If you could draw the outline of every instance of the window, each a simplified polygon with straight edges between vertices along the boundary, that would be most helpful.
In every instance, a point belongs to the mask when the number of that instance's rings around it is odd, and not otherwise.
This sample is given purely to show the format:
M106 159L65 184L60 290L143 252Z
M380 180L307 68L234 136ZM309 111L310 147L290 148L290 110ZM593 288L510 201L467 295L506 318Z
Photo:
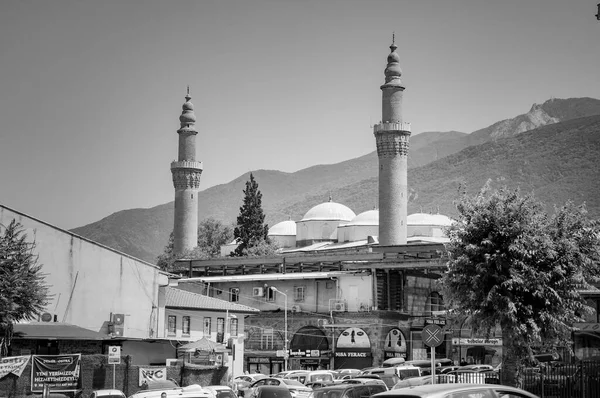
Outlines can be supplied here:
M217 333L216 342L219 343L223 343L224 341L224 325L225 319L223 318L217 318Z
M269 288L266 289L266 291L265 295L266 301L274 301L275 299L275 291L269 287Z
M234 318L231 318L230 321L230 330L229 332L230 336L237 337L238 335L238 319Z
M203 329L204 337L205 337L210 339L211 337L212 330L211 329L211 318L209 317L205 317L204 320L204 331Z
M182 319L182 334L185 335L190 335L190 316L183 316Z
M444 309L443 299L441 295L440 294L436 292L432 292L429 297L426 304L425 312L429 314L430 314L434 311L443 311Z
M272 328L266 328L262 330L261 339L261 349L273 349L274 345L274 332Z
M167 331L169 335L175 335L176 333L176 316L174 315L169 315L168 318Z
M305 299L305 286L294 286L294 301L299 302L303 302Z
M230 298L230 302L238 302L239 300L239 288L230 288L229 291Z

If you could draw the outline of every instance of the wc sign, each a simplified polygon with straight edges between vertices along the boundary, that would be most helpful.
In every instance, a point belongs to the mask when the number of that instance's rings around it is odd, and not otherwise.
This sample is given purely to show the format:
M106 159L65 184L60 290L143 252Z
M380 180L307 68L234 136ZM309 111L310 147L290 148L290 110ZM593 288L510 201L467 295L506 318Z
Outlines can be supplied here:
M167 380L167 367L162 367L160 368L139 368L139 386L147 385L153 382L160 380Z

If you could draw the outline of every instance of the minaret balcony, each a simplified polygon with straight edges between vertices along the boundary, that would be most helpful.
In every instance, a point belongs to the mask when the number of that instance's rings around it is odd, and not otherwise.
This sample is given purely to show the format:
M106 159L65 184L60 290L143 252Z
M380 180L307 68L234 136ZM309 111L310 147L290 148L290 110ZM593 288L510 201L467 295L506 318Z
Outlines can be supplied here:
M394 131L400 131L411 132L411 124L408 122L382 122L373 126L374 133Z
M202 170L203 166L202 162L185 160L183 161L173 161L171 164L171 170L176 169L185 169Z

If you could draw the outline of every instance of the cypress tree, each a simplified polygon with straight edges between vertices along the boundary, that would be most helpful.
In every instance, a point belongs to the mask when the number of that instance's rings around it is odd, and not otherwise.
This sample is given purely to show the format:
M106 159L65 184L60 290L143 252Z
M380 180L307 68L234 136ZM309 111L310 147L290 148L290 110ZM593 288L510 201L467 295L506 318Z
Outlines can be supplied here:
M234 231L234 237L240 242L232 256L243 256L247 255L247 250L264 243L269 243L268 234L268 225L264 224L265 217L262 207L262 194L258 188L258 185L251 172L249 181L247 181L245 189L243 190L244 194L243 204L240 208L240 212L237 218L237 225Z

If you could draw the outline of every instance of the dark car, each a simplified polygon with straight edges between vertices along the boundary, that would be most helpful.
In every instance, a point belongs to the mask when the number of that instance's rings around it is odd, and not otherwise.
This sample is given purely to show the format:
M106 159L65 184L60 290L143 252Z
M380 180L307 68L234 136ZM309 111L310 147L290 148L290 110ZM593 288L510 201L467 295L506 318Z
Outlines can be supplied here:
M287 387L270 385L262 385L256 388L255 394L256 398L292 398L292 395Z
M499 397L522 398L537 398L535 395L517 388L507 386L491 384L436 384L434 385L423 385L400 389L396 389L374 395L372 398L467 398L474 397L481 398L495 398Z
M367 379L365 378L379 379L383 381L389 389L392 389L394 385L400 381L400 379L397 375L393 374L370 374L366 375L361 375L356 377L359 378Z
M313 398L367 398L375 394L382 392L387 391L387 387L383 384L379 383L369 384L364 384L340 384L323 387L313 391Z

